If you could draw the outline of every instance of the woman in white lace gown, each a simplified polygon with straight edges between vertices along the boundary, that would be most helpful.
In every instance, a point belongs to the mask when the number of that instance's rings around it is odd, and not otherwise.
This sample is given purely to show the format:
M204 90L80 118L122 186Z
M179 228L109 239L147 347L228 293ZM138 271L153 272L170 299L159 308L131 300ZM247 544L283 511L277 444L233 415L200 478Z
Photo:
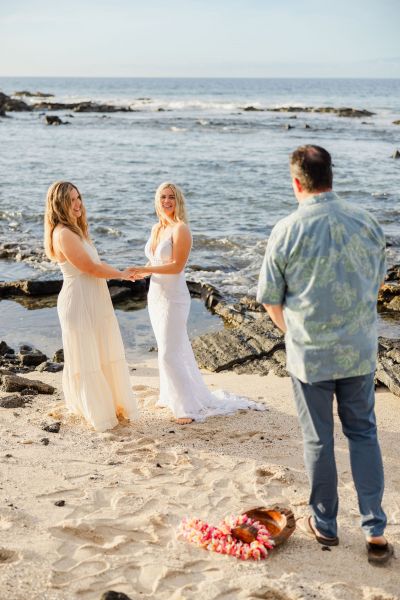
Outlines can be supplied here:
M151 274L151 278L148 299L148 309L158 348L158 359L160 379L160 394L158 406L167 407L171 410L179 424L186 424L194 420L200 421L210 416L232 413L240 409L254 408L259 409L264 408L248 399L221 391L211 393L205 385L195 359L187 332L187 323L190 307L190 296L185 279L184 270L192 245L192 238L187 222L184 197L180 189L171 182L165 182L158 187L155 198L155 208L159 221L153 228L144 252L150 263L145 267L133 267L131 271L137 275Z
M61 325L64 352L63 389L67 408L73 413L82 416L96 431L104 431L118 424L118 415L132 420L137 417L136 402L133 394L121 336L106 282L108 278L129 279L128 271L122 272L100 261L96 250L89 238L85 209L78 189L70 182L56 182L48 189L45 219L45 246L48 257L59 264L64 278L63 286L58 298L57 308Z

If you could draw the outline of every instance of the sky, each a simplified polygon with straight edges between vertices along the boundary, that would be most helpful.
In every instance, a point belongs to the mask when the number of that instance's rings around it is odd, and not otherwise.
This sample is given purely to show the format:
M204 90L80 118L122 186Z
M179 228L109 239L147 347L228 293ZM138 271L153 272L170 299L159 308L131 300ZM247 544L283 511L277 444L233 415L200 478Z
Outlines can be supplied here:
M0 76L189 77L400 77L400 0L92 0L0 0Z

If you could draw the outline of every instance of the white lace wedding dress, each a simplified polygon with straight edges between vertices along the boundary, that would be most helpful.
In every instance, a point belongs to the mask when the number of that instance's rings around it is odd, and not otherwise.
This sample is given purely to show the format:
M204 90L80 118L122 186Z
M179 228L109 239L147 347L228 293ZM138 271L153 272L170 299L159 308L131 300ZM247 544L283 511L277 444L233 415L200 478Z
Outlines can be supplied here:
M136 401L132 389L119 327L111 300L106 280L94 277L84 273L68 262L59 263L64 279L63 287L59 295L57 307L61 326L64 352L63 389L67 408L73 413L82 416L96 431L103 431L115 427L118 423L117 415L120 414L131 420L137 419ZM95 247L84 241L87 252L95 262L100 261Z
M190 418L197 421L202 421L208 417L215 415L230 414L241 409L265 410L265 406L251 401L247 398L235 395L221 390L211 393L205 384L196 362L187 332L187 321L190 309L190 295L186 284L184 272L178 274L168 275L152 274L148 296L148 309L153 330L157 341L160 382L160 395L157 405L169 408L176 418ZM145 251L146 256L152 265L160 265L170 262L172 258L172 233L171 237L160 241L153 255L150 238L146 244Z

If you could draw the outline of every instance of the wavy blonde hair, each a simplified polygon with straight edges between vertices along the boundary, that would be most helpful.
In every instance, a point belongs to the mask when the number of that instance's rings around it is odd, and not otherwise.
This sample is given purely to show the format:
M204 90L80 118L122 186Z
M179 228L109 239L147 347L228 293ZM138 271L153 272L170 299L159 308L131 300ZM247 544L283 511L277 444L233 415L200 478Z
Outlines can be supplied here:
M154 252L160 232L161 228L170 225L172 226L178 223L188 223L185 199L182 190L174 183L168 181L160 184L155 193L155 211L160 222L153 229L151 237L151 247L153 252ZM168 217L164 212L161 205L161 194L166 189L170 189L174 192L175 198L175 210L173 218Z
M46 207L44 221L44 245L46 254L48 258L54 261L56 260L53 243L53 233L56 226L61 224L68 228L79 236L80 238L89 240L88 226L86 216L86 212L81 195L77 187L72 183L65 181L57 181L50 186L47 193L46 202ZM82 202L81 209L81 215L76 222L70 217L71 199L71 192L74 188L77 192Z

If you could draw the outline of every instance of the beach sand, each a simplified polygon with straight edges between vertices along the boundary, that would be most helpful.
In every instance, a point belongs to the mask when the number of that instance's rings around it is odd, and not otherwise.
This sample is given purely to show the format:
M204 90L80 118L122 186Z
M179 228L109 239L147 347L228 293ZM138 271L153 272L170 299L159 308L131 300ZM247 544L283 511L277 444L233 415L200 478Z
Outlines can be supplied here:
M175 425L168 410L154 408L159 378L155 359L133 365L132 382L137 394L141 416L137 424L122 423L111 432L97 433L88 429L82 421L67 415L61 396L61 374L32 373L27 376L56 385L58 392L52 396L36 396L30 406L18 409L0 409L1 508L0 513L0 600L98 600L107 589L123 592L133 598L217 600L253 599L280 600L320 599L351 600L391 600L400 598L400 562L395 557L386 569L368 565L348 458L347 445L338 424L335 435L340 497L339 529L340 545L325 552L320 544L296 531L284 546L272 551L267 561L251 562L210 553L177 539L177 527L183 516L198 516L215 525L226 515L240 513L253 506L280 504L291 507L297 517L307 514L308 484L303 465L302 446L289 379L225 373L204 375L212 390L220 387L267 404L267 412L246 411L186 426ZM386 476L385 509L388 515L387 535L400 553L400 463L399 458L400 400L381 387L377 393L377 412ZM43 424L61 421L59 434L42 431ZM64 507L54 504L64 499Z

